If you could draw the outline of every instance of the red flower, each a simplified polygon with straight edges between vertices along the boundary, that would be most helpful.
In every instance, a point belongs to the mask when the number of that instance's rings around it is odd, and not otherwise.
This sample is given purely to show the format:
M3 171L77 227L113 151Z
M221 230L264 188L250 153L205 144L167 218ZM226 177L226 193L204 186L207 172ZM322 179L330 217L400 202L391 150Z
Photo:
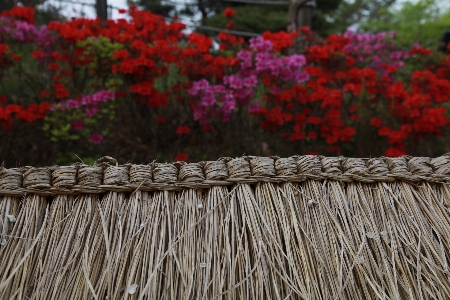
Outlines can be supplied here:
M188 159L188 155L185 153L180 153L176 155L175 160L178 161L187 161Z
M295 132L289 136L289 140L293 141L297 141L302 140L305 138L305 133L301 131L297 131L299 132Z
M48 95L48 91L47 90L43 90L40 92L40 96L42 97L46 97Z
M115 94L116 98L122 98L126 96L126 92L122 90L118 90Z
M3 102L7 100L7 97L3 95L1 96L0 97L0 102Z
M307 123L308 123L312 124L317 125L322 123L322 118L315 116L311 116L313 117L309 117L307 121Z
M190 128L187 126L178 126L176 130L176 134L181 135L186 134L186 135L190 133Z
M394 147L389 147L385 152L385 156L396 157L401 156L406 154L406 153L403 149L399 149Z
M1 16L11 17L20 19L24 20L29 23L34 24L34 21L35 9L31 7L14 6L11 10L6 10L1 13Z
M188 39L189 43L196 46L197 49L202 52L208 52L212 45L213 41L212 39L202 34L199 34L194 32L189 34Z
M233 22L229 21L228 23L227 21L226 28L231 29L235 27L235 24Z
M340 152L340 148L337 146L333 146L329 147L328 151L331 153L338 153Z
M295 32L291 32L289 33L285 31L280 31L275 33L267 31L265 31L262 35L264 39L272 42L274 50L277 51L281 51L287 49L293 45L293 40L299 35Z
M341 139L343 141L350 141L352 137L352 136L356 134L356 130L352 127L347 127L342 130Z
M158 124L164 124L165 122L165 121L164 117L160 116L156 116L158 117L156 119Z
M410 51L410 55L416 55L416 54L420 55L429 56L433 54L433 51L430 49L425 48L420 46L414 46Z
M308 135L308 138L312 139L316 139L317 137L317 133L315 132L308 132L307 137Z
M57 60L61 58L60 54L57 52L52 52L52 54L50 55L53 60Z
M359 105L353 105L349 107L349 112L352 113L357 111L359 107L357 106Z
M350 117L351 120L354 121L359 121L360 119L360 117L358 115L354 114L353 113Z
M215 130L214 126L209 124L210 125L204 125L202 128L203 132L214 132Z
M118 9L118 13L121 14L127 13L125 12L128 10L125 9Z
M299 30L299 31L304 34L308 33L310 31L310 27L308 26L303 26L297 29Z
M59 83L55 83L54 86L54 88L56 92L56 98L59 99L64 98L69 96L69 92L68 91L64 86L63 84Z
M32 57L37 59L39 58L43 58L44 54L42 51L36 50L35 52L34 50L31 54Z
M229 7L228 7L224 10L223 15L226 18L233 18L235 16L235 12L234 9L233 9Z
M0 58L5 55L5 52L10 49L9 45L0 43Z
M60 68L58 64L54 63L50 63L48 66L48 69L55 71L59 69Z
M381 119L376 117L373 117L370 121L371 125L372 125L378 128L382 126L382 122L383 123Z
M384 126L386 127L383 127L378 130L378 134L381 136L388 136L391 132L392 130L388 127Z

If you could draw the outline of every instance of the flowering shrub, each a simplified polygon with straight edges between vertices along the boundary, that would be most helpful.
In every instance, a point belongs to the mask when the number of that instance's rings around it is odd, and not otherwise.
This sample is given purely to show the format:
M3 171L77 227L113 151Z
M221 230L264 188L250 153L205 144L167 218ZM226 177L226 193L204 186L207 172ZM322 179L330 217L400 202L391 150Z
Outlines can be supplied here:
M348 38L348 44L343 49L349 56L354 58L359 66L373 69L382 75L387 75L393 73L393 71L405 65L404 60L411 55L406 51L400 50L392 40L388 40L387 37L394 38L395 36L395 32L390 32L389 35L385 32L374 34L357 33L351 30L349 30L343 35Z
M397 46L394 33L363 34L350 31L342 35L332 35L322 40L315 40L313 32L305 28L293 33L265 33L246 42L224 30L218 36L219 50L213 50L213 39L197 33L183 34L185 25L176 21L166 22L163 17L129 7L128 18L112 20L73 19L64 23L56 22L38 28L34 23L34 10L22 7L16 7L0 15L0 120L3 126L2 138L10 141L11 146L1 154L13 155L10 149L39 149L44 142L51 145L50 150L33 152L43 154L35 160L62 163L74 152L85 157L95 157L105 153L119 157L129 152L136 159L147 161L156 157L163 160L178 160L216 158L221 155L240 155L245 152L263 155L305 153L341 154L358 156L414 154L421 141L420 155L435 155L447 150L440 139L449 138L450 59L417 45L410 49L402 49ZM310 43L301 54L291 54L293 39L300 36ZM222 15L229 20L226 28L232 28L235 11L227 8ZM16 143L15 132L22 132ZM40 136L39 141L30 137ZM32 126L29 122L41 122Z
M304 55L293 55L281 57L277 56L273 51L274 46L272 42L261 37L250 39L250 46L248 50L240 50L237 54L239 61L239 69L237 73L224 76L221 83L212 85L205 79L193 82L192 88L188 91L190 95L197 96L198 100L193 107L194 111L194 119L206 125L209 115L220 115L222 120L226 121L230 120L230 116L236 107L247 107L250 113L258 113L260 106L256 100L255 94L258 89L258 83L262 84L259 88L268 88L268 93L277 93L281 86L300 84L308 79L308 74L300 69L306 62Z

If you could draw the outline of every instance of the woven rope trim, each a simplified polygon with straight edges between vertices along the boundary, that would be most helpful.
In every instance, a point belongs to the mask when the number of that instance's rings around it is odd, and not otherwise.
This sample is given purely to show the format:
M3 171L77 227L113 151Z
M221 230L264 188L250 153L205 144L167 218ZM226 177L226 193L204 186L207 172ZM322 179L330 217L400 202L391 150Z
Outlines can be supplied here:
M46 195L92 193L103 193L109 191L129 192L138 189L147 191L158 190L180 190L184 188L207 188L212 186L231 185L236 183L281 182L299 182L307 180L331 180L347 182L388 182L398 180L414 183L423 181L446 184L450 184L450 152L436 158L403 156L394 158L384 157L367 159L357 158L313 156L294 156L286 158L245 156L236 158L222 158L217 161L211 161L196 163L153 163L146 165L135 165L129 164L122 166L102 162L92 166L77 164L70 166L55 166L43 168L26 167L22 169L0 169L0 195L21 196L27 193Z

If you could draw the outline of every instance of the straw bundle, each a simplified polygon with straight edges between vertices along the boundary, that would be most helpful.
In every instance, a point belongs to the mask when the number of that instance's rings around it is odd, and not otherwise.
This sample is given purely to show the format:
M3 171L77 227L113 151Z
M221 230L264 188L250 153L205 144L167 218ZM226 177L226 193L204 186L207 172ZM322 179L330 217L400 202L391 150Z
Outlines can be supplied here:
M0 196L0 253L6 245L14 224L19 211L20 197L14 197L14 193L11 194L1 195ZM0 190L8 190L12 191L20 189L22 185L23 175L23 169L13 168L15 169L6 169L1 166L0 169Z
M25 202L18 216L10 236L10 239L1 253L0 274L0 299L23 299L34 289L36 280L35 271L39 266L40 261L39 256L40 239L44 233L44 229L48 214L48 205L45 197L40 195L42 193L39 189L50 188L50 184L44 182L49 182L51 171L46 168L40 168L36 169L30 168L23 174L23 187L34 192L26 197Z
M309 156L224 158L213 162L136 165L119 165L111 158L102 159L94 166L78 165L63 167L14 169L0 171L0 205L2 216L2 240L7 241L0 251L0 299L315 299L450 299L450 154L435 158L411 157L359 159L355 158ZM16 221L5 226L4 215L13 211ZM19 213L19 198L26 193ZM15 184L3 183L14 176Z

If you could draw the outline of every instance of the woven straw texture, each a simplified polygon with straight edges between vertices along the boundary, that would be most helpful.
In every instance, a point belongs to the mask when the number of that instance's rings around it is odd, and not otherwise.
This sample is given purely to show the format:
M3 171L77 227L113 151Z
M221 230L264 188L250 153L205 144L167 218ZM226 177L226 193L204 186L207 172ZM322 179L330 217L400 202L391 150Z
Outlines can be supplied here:
M222 158L216 161L193 163L153 163L146 165L120 165L111 157L102 158L93 166L78 163L71 166L33 167L0 170L0 299L450 299L450 153L436 158L410 157L361 159L357 158L311 156Z

